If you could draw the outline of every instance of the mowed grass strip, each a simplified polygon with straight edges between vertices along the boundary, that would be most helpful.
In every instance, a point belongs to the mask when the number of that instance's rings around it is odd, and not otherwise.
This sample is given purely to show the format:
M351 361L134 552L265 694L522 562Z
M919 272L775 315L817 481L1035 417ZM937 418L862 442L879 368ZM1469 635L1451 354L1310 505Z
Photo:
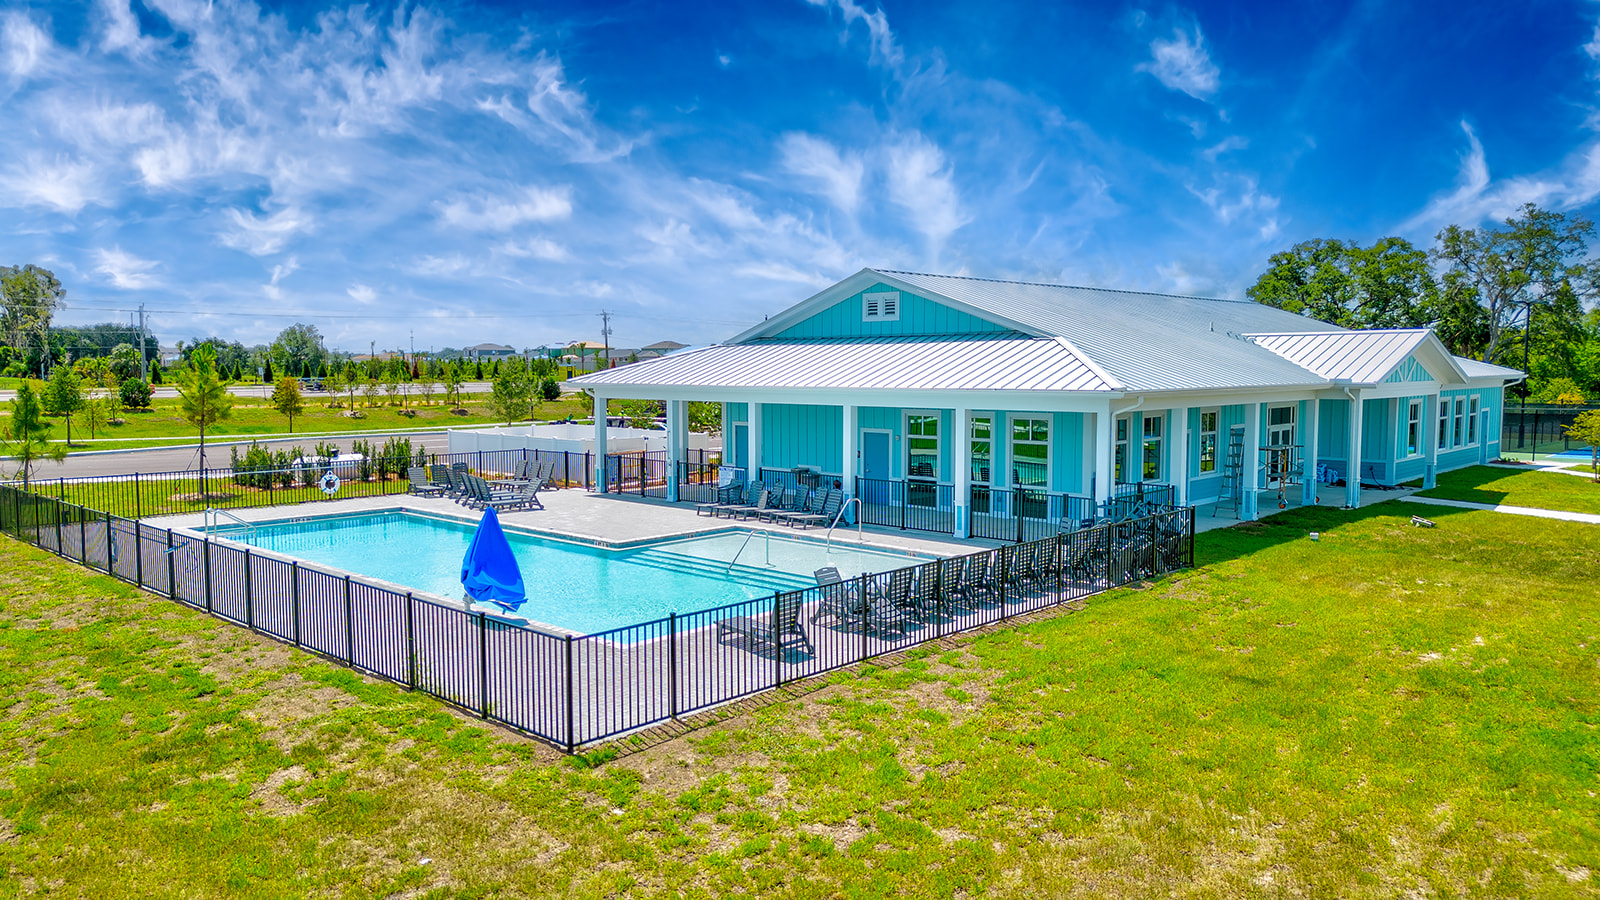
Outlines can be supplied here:
M1592 526L1475 512L1439 511L1437 529L1413 529L1402 503L1357 510L1302 509L1198 538L1199 569L1091 599L1087 611L1046 617L948 649L924 648L903 665L839 674L820 690L588 770L439 707L8 541L0 543L0 673L14 702L0 725L5 764L0 794L0 870L13 891L170 896L978 896L1593 896L1600 862L1600 718L1595 699L1600 683L1600 546Z
M1541 509L1600 514L1600 484L1590 479L1567 474L1538 471L1516 471L1503 468L1477 466L1438 474L1436 488L1419 492L1419 496L1490 504L1522 506Z

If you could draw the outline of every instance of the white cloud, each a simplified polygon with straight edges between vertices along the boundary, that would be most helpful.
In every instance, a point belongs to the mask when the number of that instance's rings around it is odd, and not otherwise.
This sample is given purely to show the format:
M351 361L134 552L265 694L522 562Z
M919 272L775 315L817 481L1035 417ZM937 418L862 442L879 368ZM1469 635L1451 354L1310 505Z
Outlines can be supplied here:
M441 219L445 224L476 231L488 230L503 231L528 222L545 222L568 218L573 212L570 186L548 189L529 186L503 195L485 194L458 197L446 203L438 204Z
M1197 25L1191 34L1180 28L1175 30L1171 40L1158 38L1150 44L1152 59L1137 66L1135 70L1149 72L1169 89L1180 91L1200 100L1208 100L1219 88L1220 71L1210 58Z
M12 206L37 205L49 207L61 212L74 213L90 203L100 202L95 167L89 163L57 156L52 162L33 155L23 165L12 167L6 175L0 177L1 197L9 195L15 202L0 202Z
M277 252L298 233L311 230L313 223L312 218L298 209L290 207L266 217L259 217L253 213L235 208L228 209L227 214L234 226L220 233L220 239L225 245L256 256L270 255Z
M1244 149L1249 146L1249 140L1241 136L1230 136L1200 152L1201 157L1210 162L1215 162L1220 155L1227 152Z
M920 134L914 134L887 148L887 178L890 198L907 212L911 226L921 232L928 241L929 262L936 262L938 254L948 236L970 220L961 207L951 167L938 147Z
M841 41L848 40L848 27L859 20L867 26L871 43L869 60L873 63L886 66L891 69L898 69L904 61L904 53L898 45L882 8L870 13L852 0L806 0L811 5L838 9L844 20L847 29L841 36Z
M842 153L829 142L803 133L788 133L779 142L782 166L790 172L819 182L822 192L833 204L844 212L853 214L858 206L865 165L860 155Z
M561 244L546 238L536 237L523 241L508 241L495 248L498 253L515 258L530 258L553 262L567 261L571 256L567 248Z
M13 11L0 18L0 58L6 71L15 79L22 79L31 75L43 65L53 49L53 41L43 28L22 12Z
M271 284L275 286L284 278L291 274L299 269L299 262L297 257L290 257L285 263L273 265L271 276Z
M1201 190L1190 185L1188 189L1211 209L1218 222L1227 227L1236 223L1253 225L1259 239L1266 240L1277 234L1279 226L1276 213L1280 205L1279 197L1259 191L1257 179L1247 175L1220 175L1215 186Z
M156 43L154 39L142 35L139 23L127 0L97 0L96 7L102 21L102 35L101 46L106 52L126 51L131 56L142 56L151 51Z
M353 299L360 304L367 305L373 303L378 297L377 291L371 287L367 285L359 283L355 283L346 289L346 293Z
M127 290L141 290L156 287L160 283L150 272L159 265L154 261L141 259L124 251L119 246L108 250L102 248L95 251L95 257L98 263L94 271L106 277L114 287Z
M402 270L410 274L428 277L444 277L458 274L472 268L472 262L462 254L452 254L444 257L426 254L414 261L402 266Z

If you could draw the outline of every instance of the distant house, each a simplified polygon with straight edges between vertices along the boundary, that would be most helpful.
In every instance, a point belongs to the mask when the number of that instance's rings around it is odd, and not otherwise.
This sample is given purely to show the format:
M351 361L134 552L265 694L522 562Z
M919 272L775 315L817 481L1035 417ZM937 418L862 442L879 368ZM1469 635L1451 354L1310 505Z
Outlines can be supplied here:
M1504 387L1523 379L1518 371L1454 356L1428 329L1355 331L1251 302L866 269L724 342L575 379L599 401L634 398L668 401L668 422L683 422L686 400L722 401L727 464L751 478L779 478L801 466L824 474L868 505L892 506L903 518L964 537L1002 522L1040 519L1069 528L1116 498L1153 495L1184 505L1225 504L1242 519L1256 519L1259 503L1310 503L1319 493L1359 506L1363 484L1389 486L1497 458Z
M477 360L506 358L518 355L518 351L514 347L493 343L482 343L464 348L463 352L466 357Z
M687 347L688 345L672 341L660 341L641 348L637 351L638 361L646 361L662 357Z

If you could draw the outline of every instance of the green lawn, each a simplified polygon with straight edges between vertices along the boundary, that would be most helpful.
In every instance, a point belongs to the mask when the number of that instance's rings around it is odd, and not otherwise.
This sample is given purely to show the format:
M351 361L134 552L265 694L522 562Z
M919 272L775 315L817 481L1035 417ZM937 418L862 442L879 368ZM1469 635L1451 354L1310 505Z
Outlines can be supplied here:
M1197 538L1201 568L1155 584L1092 598L1088 608L912 656L906 664L839 675L821 689L589 770L441 707L0 538L0 675L13 702L0 723L0 892L101 896L712 897L1187 896L1594 896L1600 861L1600 708L1600 597L1593 586L1600 550L1593 526L1441 509L1435 529L1412 529L1404 504L1384 503L1356 511L1301 509Z
M1573 475L1538 471L1522 471L1478 466L1439 474L1435 489L1419 492L1419 496L1481 503L1511 505L1553 510L1600 514L1600 483Z
M294 434L372 431L418 428L442 428L503 423L488 412L485 395L462 395L467 415L452 414L446 403L436 397L432 405L406 407L414 416L402 415L402 408L381 400L378 407L359 406L362 418L345 417L342 409L329 409L326 395L310 395L304 414L294 419ZM72 450L77 451L152 447L195 442L199 433L180 416L177 398L157 398L150 410L126 411L123 424L96 430L93 440L79 416L72 424ZM207 439L248 439L252 437L293 437L288 430L288 420L263 398L237 398L230 417L212 430ZM569 395L559 401L544 403L536 412L542 421L589 415L588 398ZM53 427L51 436L58 441L66 440L65 422L58 417L46 419ZM2 415L10 415L10 404L4 404ZM306 450L310 450L316 439L308 438Z

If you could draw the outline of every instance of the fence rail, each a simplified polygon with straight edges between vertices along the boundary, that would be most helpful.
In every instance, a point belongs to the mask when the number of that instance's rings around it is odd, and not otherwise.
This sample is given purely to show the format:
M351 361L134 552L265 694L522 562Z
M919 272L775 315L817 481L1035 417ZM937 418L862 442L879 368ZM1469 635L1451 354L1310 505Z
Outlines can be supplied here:
M12 485L0 485L0 531L181 603L452 704L573 751L578 747L880 655L1193 565L1193 509L1182 508L885 572L581 636L521 626L234 543L161 528Z
M1561 407L1530 407L1525 410L1509 407L1502 413L1501 452L1522 452L1534 454L1552 454L1575 450L1588 450L1588 445L1569 437L1566 431L1584 411L1600 407L1577 406Z

